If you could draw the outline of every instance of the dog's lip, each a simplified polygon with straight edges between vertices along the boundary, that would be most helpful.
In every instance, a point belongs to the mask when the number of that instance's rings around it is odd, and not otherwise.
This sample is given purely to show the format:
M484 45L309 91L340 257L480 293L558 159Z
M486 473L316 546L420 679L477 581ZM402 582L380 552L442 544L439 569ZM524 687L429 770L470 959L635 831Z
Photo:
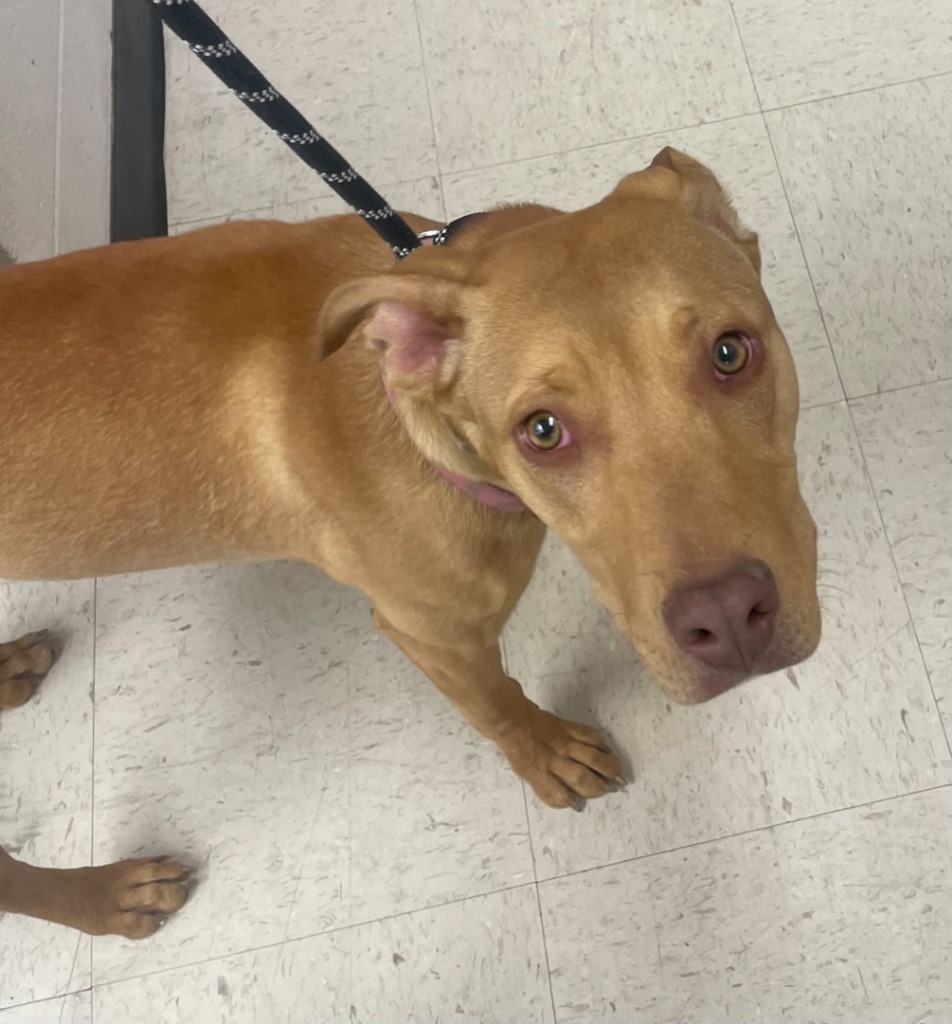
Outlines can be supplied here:
M739 673L718 672L701 676L694 679L688 692L682 697L677 702L688 705L705 703L725 693L751 678L751 674Z
M685 704L700 704L716 698L750 680L771 673L789 665L790 661L778 656L778 652L769 649L762 657L746 671L741 670L695 669L686 686L681 689L685 695L677 702Z
M686 686L681 687L681 695L675 698L677 702L685 705L705 703L754 678L773 674L801 663L811 656L812 650L794 655L789 654L786 648L772 646L748 672L736 672L712 670L696 672Z

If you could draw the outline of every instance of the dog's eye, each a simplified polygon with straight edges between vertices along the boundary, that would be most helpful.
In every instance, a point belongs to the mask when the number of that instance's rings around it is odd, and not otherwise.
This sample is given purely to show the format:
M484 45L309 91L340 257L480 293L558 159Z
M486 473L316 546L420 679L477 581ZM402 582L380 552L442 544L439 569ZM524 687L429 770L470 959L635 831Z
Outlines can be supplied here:
M748 341L741 335L736 333L725 333L718 338L714 345L713 352L714 365L717 372L726 376L732 376L744 369L750 359L750 349Z
M525 422L525 436L532 447L542 451L550 451L559 447L563 440L564 434L563 428L559 420L550 412L543 410L533 413Z

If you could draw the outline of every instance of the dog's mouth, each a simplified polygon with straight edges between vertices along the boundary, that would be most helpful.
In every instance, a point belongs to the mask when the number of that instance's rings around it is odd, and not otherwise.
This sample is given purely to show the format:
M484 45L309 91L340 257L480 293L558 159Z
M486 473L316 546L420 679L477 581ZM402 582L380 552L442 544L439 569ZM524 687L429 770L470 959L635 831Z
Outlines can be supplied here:
M691 704L697 704L704 703L724 694L752 678L751 674L729 673L708 673L696 682L689 695L678 703Z
M687 675L679 680L671 679L671 685L660 687L677 704L689 705L705 703L728 692L751 680L789 669L807 660L815 651L819 643L819 631L811 641L804 634L798 633L795 637L778 636L762 658L748 670L725 670L693 665Z

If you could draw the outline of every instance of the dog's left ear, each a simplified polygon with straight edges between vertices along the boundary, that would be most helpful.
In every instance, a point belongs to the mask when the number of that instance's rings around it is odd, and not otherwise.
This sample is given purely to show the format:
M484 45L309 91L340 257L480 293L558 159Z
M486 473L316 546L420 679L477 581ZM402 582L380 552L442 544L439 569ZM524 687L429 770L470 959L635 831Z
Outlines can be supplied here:
M703 222L717 229L738 246L759 274L762 267L757 235L743 226L727 194L711 171L699 162L672 147L666 147L656 155L647 169L630 175L621 182L616 191L624 194L629 188L666 198L674 198L687 203L696 217Z

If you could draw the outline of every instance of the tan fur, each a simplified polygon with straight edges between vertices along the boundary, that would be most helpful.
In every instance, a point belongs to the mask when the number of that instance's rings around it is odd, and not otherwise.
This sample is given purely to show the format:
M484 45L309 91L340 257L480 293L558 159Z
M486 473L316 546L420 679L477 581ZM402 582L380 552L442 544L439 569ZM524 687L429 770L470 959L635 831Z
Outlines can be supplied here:
M530 577L547 524L566 540L592 575L594 586L663 688L674 700L700 701L721 689L672 641L660 614L668 594L684 580L704 579L742 557L761 559L772 569L782 601L775 637L757 671L768 671L808 656L819 639L814 527L798 493L793 442L798 406L794 365L760 284L756 236L745 230L709 170L669 149L594 207L572 214L534 206L501 210L469 223L449 248L419 250L395 267L384 248L355 216L333 217L305 224L233 223L174 238L111 246L0 272L1 577L60 578L240 559L304 559L369 595L376 623L505 755L545 802L565 807L619 785L620 766L597 732L536 709L501 667L498 636ZM36 914L92 931L114 930L126 876L113 865L68 876L49 870L46 890L31 867L0 857L0 909ZM570 458L548 464L527 457L514 439L521 418L552 405L568 410L580 436ZM448 339L445 358L431 375L406 367L388 346L395 316L407 308L435 323ZM719 332L734 327L761 337L766 357L745 383L724 387L710 373L710 347ZM477 504L443 480L431 461L514 490L536 514L507 514ZM0 652L0 707L24 699L23 674L3 665L23 651ZM175 876L141 913L164 915L184 900L181 873ZM38 652L28 690L50 665Z

